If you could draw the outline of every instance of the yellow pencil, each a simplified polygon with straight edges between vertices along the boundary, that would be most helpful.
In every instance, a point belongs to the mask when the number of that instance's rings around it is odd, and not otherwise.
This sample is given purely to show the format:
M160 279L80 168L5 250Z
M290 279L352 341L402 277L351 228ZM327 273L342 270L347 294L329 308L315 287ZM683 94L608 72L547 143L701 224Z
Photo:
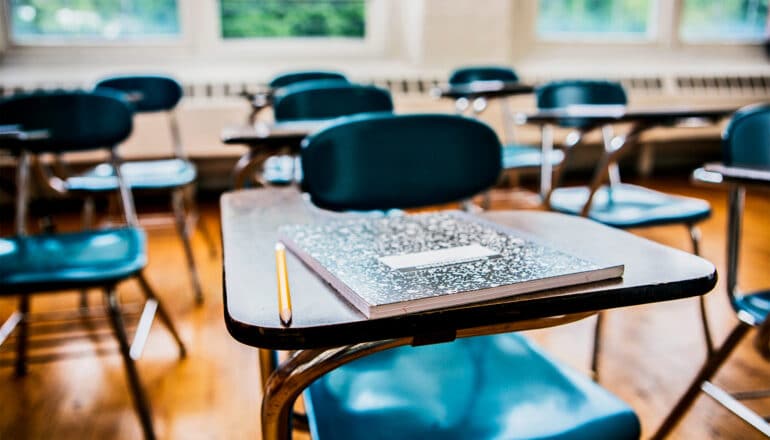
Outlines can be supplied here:
M285 245L279 241L275 246L276 267L278 291L279 316L283 325L288 326L292 320L292 312L290 292L286 259Z

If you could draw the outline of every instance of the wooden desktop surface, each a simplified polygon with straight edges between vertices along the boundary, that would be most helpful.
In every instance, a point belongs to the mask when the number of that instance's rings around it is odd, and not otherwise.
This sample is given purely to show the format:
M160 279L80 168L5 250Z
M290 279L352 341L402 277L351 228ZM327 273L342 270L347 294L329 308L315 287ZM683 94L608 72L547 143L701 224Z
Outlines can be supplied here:
M518 82L494 81L474 81L474 82L463 84L447 85L434 88L432 92L435 96L445 98L456 99L463 98L472 99L481 97L490 99L518 95L530 94L535 91L535 87L531 85Z
M518 124L548 124L557 123L561 120L568 119L590 119L598 124L605 123L638 122L655 125L678 124L689 119L718 120L735 112L739 107L703 107L681 106L666 106L635 108L629 108L622 111L609 110L605 112L600 111L602 106L597 106L599 111L588 111L582 112L578 109L571 111L565 108L551 109L544 109L528 113L518 113L515 117ZM575 107L592 107L587 105Z
M277 228L282 224L311 222L325 216L309 204L295 188L270 188L227 193L221 198L224 275L225 320L230 334L242 343L262 348L290 350L335 346L402 337L415 337L430 342L451 339L457 332L478 327L677 299L708 293L716 283L715 267L706 260L582 218L553 213L528 211L503 211L482 213L482 217L525 232L560 249L582 255L597 262L620 262L626 265L623 279L530 294L481 304L381 319L367 319L291 254L288 261L293 307L293 321L290 327L283 327L279 321L273 248L277 238Z

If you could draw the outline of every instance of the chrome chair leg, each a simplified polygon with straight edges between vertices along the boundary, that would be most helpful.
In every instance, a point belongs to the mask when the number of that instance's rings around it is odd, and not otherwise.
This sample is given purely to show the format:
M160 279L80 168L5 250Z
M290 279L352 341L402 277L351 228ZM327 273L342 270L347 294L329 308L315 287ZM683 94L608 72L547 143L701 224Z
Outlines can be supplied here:
M29 323L30 302L27 294L21 294L19 301L19 310L20 318L18 322L17 345L17 353L15 365L15 374L20 377L26 375L27 371L27 350Z
M682 417L689 409L692 405L697 397L704 383L710 380L716 373L723 363L746 334L751 329L750 325L740 322L731 332L721 347L709 356L697 375L653 436L651 439L658 440L665 438L678 423Z
M189 237L184 206L184 195L181 189L177 189L172 194L172 207L174 212L177 231L182 241L190 275L196 303L199 305L203 303L203 298L202 291L194 257Z
M595 382L599 382L599 359L601 355L604 312L598 312L594 332L593 348L591 362L591 372L592 378Z
M115 336L118 342L135 407L141 422L143 432L146 439L155 439L155 435L151 415L151 409L141 384L136 366L130 355L130 348L119 303L114 287L105 289L105 300L108 310L111 325Z
M156 301L157 305L157 313L163 323L172 335L178 346L180 358L185 358L187 353L186 348L170 316L142 272L140 272L136 277L147 299Z
M90 230L93 228L95 208L94 198L92 196L88 196L84 199L81 217L82 230ZM79 308L83 311L89 308L88 299L88 289L80 289Z
M699 296L699 305L703 330L707 353L709 356L714 353L715 347L708 320L708 316L706 306L706 300L705 296ZM694 254L700 256L700 245L701 233L699 228L693 224L687 225L691 240L693 251Z

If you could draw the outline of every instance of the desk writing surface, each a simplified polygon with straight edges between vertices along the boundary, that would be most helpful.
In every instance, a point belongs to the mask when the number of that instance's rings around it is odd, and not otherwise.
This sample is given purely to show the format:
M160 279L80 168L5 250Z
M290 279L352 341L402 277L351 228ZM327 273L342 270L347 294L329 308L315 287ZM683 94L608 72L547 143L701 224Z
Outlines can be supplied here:
M622 122L635 121L661 123L678 121L688 119L718 119L728 116L736 111L738 107L700 107L674 106L661 107L629 108L623 112L608 109L605 115L598 111L587 111L583 113L579 112L577 108L571 110L564 108L544 109L529 113L520 113L516 115L517 122L522 123L542 124L555 123L563 119L573 119L577 118L594 120L598 123L605 122Z
M226 144L238 144L257 145L281 143L299 143L303 138L328 124L332 120L326 119L319 120L301 120L281 122L267 122L261 121L254 124L244 124L227 126L222 130L221 137L222 141Z
M445 334L486 325L498 324L683 298L708 293L716 283L715 266L702 258L578 217L546 212L524 211L494 211L483 213L482 217L525 232L549 244L599 262L621 262L626 265L623 279L529 294L485 303L387 318L368 320L292 255L287 255L293 308L293 320L290 327L282 327L278 314L276 275L273 251L279 225L317 221L321 215L293 188L271 188L226 193L221 200L224 259L224 299L225 321L232 336L245 344L264 348L281 349L315 348L402 337Z
M532 94L536 87L518 82L498 81L473 81L475 82L451 85L447 85L433 89L433 93L440 97L455 99L462 98L474 98L479 97L492 98L510 96L524 94Z

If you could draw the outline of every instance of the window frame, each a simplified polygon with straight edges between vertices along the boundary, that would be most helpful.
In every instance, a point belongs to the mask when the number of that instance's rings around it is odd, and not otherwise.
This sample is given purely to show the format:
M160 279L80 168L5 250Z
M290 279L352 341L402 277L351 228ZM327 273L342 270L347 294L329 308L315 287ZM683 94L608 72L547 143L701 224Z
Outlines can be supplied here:
M387 38L390 10L386 0L366 0L365 34L363 38L329 37L292 37L222 38L221 33L220 0L177 0L180 31L178 36L117 39L65 39L53 37L49 40L44 38L34 41L15 40L12 34L9 1L0 0L0 17L2 21L0 43L5 40L8 52L23 57L49 57L53 59L65 59L73 54L89 59L122 54L136 56L138 48L142 50L141 59L162 56L200 59L213 62L231 59L236 61L271 58L343 56L348 58L384 55Z

